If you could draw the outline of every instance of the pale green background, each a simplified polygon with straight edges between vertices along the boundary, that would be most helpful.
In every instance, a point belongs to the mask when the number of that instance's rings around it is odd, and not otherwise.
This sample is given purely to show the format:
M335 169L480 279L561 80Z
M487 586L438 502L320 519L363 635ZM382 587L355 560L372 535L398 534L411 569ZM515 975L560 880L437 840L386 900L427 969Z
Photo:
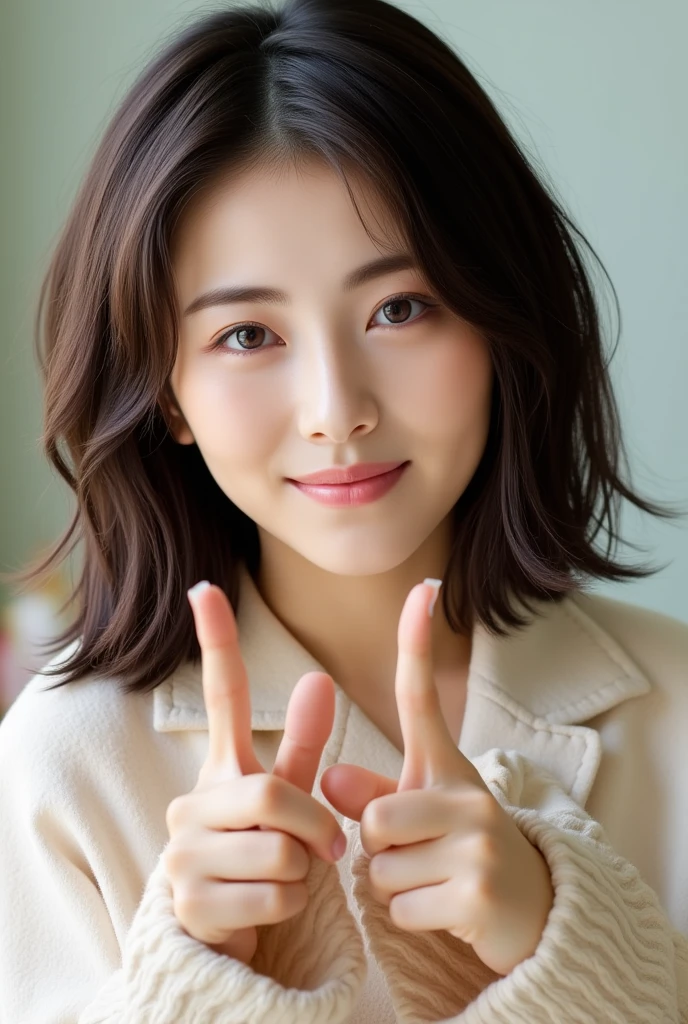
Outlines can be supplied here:
M532 155L552 179L563 200L604 261L618 290L623 319L621 341L613 367L636 485L659 498L688 504L687 412L688 358L688 198L687 64L688 4L683 0L430 0L425 3L399 3L453 41ZM32 351L31 329L39 282L52 244L82 174L111 112L155 47L208 4L168 0L6 0L0 23L0 101L1 125L0 206L2 249L0 272L0 568L14 568L57 535L68 521L67 488L55 478L37 449L41 418L39 384ZM688 620L688 519L669 524L628 513L624 521L628 539L646 545L655 560L670 566L645 582L598 587L608 593Z

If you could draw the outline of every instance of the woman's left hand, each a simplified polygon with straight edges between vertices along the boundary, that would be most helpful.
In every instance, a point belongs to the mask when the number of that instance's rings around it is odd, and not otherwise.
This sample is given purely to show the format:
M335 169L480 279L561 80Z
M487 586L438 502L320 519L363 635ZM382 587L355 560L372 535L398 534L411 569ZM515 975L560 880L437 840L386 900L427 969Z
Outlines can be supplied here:
M495 972L504 975L536 951L555 898L545 857L528 840L492 794L471 762L459 751L446 726L433 676L428 602L435 589L422 583L410 591L400 618L395 693L404 745L404 762L399 782L355 765L337 763L326 770L321 777L321 792L340 813L360 822L361 843L370 858L369 877L374 897L388 905L392 921L400 928L412 931L445 930L472 946L479 958Z

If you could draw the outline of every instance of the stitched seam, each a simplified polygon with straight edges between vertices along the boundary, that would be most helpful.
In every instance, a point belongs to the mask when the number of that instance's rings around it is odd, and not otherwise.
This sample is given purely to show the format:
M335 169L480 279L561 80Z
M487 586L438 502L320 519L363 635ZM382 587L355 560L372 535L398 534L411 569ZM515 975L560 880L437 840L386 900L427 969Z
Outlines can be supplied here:
M611 649L611 643L616 645L616 641L609 640L604 636L597 636L590 627L592 621L586 613L570 600L560 604L560 609L581 634L603 651L607 656L618 668L619 674L603 686L594 691L595 696L607 694L611 689L617 688L621 682L628 680L647 684L646 678L637 674L638 668L633 674L621 663L615 651ZM585 708L585 704L593 698L591 693L576 701L570 701L563 705L558 705L556 709L557 713L570 714ZM509 695L499 687L495 687L509 699ZM475 672L481 678L488 679L479 672ZM592 714L604 713L596 711ZM625 655L630 662L630 656Z
M575 604L570 602L562 605L562 610L565 614L591 641L604 650L607 655L619 668L623 676L627 678L638 678L627 669L619 658L617 648L621 651L625 659L632 663L630 656L624 653L618 642L605 635L601 628L597 627L600 631L600 636L591 629L592 621L585 611Z
M627 680L633 680L634 677L627 675L616 677L610 682L591 694L581 698L577 701L569 703L565 705L559 705L556 709L557 713L569 714L578 710L585 710L585 704L591 702L593 698L602 697L606 699L607 692L614 689L618 689L620 684ZM604 709L595 708L593 714L587 717L593 717L598 714L604 713ZM634 694L627 694L626 696L629 700ZM643 693L639 693L634 696L641 696Z
M481 695L506 711L520 722L531 727L534 731L551 733L555 732L565 735L574 736L578 735L577 730L585 727L548 722L544 717L534 715L520 705L508 694L500 688L495 686L489 679L477 670L474 676L487 684L487 692L481 690ZM494 689L507 703L502 703L494 697Z
M483 692L482 696L509 713L519 722L529 727L535 732L568 736L570 740L583 747L580 763L574 777L572 790L579 791L581 777L589 771L588 765L591 759L601 752L601 743L598 732L590 727L577 725L566 725L548 722L544 719L531 716L507 695L503 694L513 707L507 707L496 700L492 694ZM476 671L476 677L487 683L489 688L493 685L480 673ZM586 800L589 793L584 793ZM598 760L598 766L601 756Z

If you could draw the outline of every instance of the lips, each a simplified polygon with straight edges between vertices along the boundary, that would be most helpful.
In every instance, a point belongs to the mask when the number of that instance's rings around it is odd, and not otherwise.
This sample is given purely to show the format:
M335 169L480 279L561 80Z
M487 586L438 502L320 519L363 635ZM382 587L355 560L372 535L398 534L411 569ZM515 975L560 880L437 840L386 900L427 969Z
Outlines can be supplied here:
M341 480L342 471L349 476L376 471L374 476L367 475L358 480L336 483L316 483L299 481L291 479L287 481L290 486L298 490L307 498L327 507L342 509L348 508L352 509L378 501L394 489L410 465L409 461L398 463L359 464L337 472ZM311 475L322 476L326 475L331 479L332 471ZM384 471L379 472L381 466ZM387 465L393 468L386 469Z
M361 463L345 467L336 467L295 478L290 478L297 482L313 485L343 485L355 483L359 481L373 478L389 472L404 464L403 460L402 461L371 463Z

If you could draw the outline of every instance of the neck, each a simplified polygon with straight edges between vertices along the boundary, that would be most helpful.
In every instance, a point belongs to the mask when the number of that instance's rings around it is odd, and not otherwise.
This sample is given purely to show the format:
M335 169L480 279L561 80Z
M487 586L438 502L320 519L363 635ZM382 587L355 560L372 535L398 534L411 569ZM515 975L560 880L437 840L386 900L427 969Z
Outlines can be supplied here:
M449 553L450 525L447 519L410 558L387 572L361 576L340 575L323 570L271 535L261 532L261 559L256 584L268 607L295 637L354 700L372 687L392 692L397 656L397 630L402 607L412 587L427 577L443 578ZM445 616L440 593L433 615L433 663L437 676L466 673L470 657L472 636L453 632Z

